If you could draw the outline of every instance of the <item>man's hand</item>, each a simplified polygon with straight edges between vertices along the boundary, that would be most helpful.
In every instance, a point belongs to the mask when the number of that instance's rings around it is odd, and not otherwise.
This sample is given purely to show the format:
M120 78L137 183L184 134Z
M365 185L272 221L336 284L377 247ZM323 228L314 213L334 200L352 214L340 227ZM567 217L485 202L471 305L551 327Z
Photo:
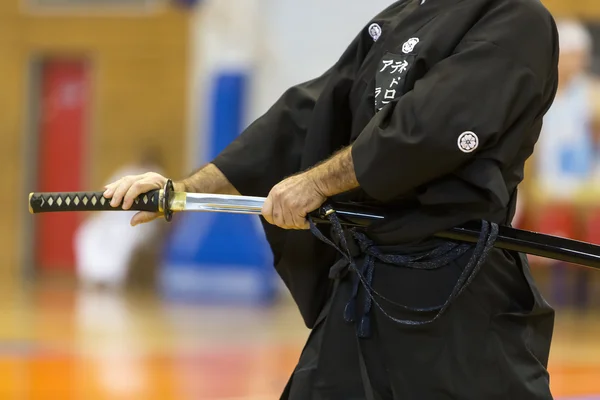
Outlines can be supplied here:
M284 180L272 188L264 204L262 211L263 216L269 223L284 229L310 229L306 216L311 212L319 208L325 201L327 197L320 191L309 173L303 173L291 177Z
M275 186L271 191L262 209L262 214L268 222L285 229L308 229L309 225L306 216L317 209L330 197L359 187L354 170L352 158L351 147L349 146L337 153L329 159L307 171L284 180Z
M104 198L112 199L110 203L112 207L117 207L122 203L122 210L129 210L133 204L134 200L140 195L156 189L163 189L168 179L154 172L150 172L145 174L132 176L127 176L122 178L117 181L105 186ZM149 222L160 217L160 213L144 212L139 212L132 217L131 226Z
M116 207L122 203L122 209L126 210L130 209L136 197L142 194L155 189L164 189L168 179L152 171L142 175L128 176L122 178L117 181L105 186L104 198L111 199L111 206ZM240 194L232 185L221 171L214 164L207 164L182 181L173 183L175 192L184 192L186 191L200 193L227 194L239 195ZM134 226L142 223L146 223L161 217L161 213L143 212L138 212L132 219L130 224Z

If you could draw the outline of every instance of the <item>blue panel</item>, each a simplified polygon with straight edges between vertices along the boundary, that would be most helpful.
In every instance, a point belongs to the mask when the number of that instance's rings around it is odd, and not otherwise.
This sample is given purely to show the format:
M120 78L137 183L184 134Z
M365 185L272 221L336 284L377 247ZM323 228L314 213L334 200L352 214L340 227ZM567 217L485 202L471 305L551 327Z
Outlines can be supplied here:
M235 139L243 129L243 119L247 78L246 76L238 73L232 73L230 74L223 74L218 77L216 81L216 88L213 94L213 101L211 102L213 119L212 120L213 127L209 136L211 152L208 158L213 159Z
M164 294L170 298L217 303L269 304L277 294L278 281L273 268L272 254L257 216L230 214L204 213L187 213L175 216L173 229L165 250L161 283ZM211 160L239 135L243 128L246 90L249 76L239 73L222 73L215 78L209 102L211 108L208 134L203 153Z

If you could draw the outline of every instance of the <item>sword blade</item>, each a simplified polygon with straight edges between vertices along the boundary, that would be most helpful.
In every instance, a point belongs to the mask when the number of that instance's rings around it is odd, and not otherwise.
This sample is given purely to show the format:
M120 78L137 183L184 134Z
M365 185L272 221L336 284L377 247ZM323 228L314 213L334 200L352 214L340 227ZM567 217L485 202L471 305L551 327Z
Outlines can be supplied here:
M494 247L505 250L514 251L570 263L577 264L595 269L600 269L600 246L593 244L536 232L532 232L501 225L499 234ZM229 195L220 195L185 193L186 199L183 207L178 207L182 211L200 211L248 214L260 214L266 198ZM374 221L386 219L380 210L352 204L332 204L337 214L347 225L362 226L366 227ZM452 228L446 231L435 233L436 237L458 241L476 243L479 237L479 227L477 223L472 222L464 226ZM310 215L316 218L316 222L327 222L323 210L318 210ZM177 208L175 199L172 204Z
M185 201L183 205L178 205L178 197L176 195L171 203L171 209L174 211L196 211L219 212L246 214L260 214L266 198L262 197L227 195L202 194L194 193L185 193Z
M189 211L216 212L260 215L266 199L265 197L258 197L234 195L222 195L195 193L175 193L169 202L171 211ZM375 221L386 219L378 211L364 206L349 204L343 204L338 208L334 204L334 208L343 225L348 226L365 226ZM327 211L321 208L309 214L315 222L326 222Z

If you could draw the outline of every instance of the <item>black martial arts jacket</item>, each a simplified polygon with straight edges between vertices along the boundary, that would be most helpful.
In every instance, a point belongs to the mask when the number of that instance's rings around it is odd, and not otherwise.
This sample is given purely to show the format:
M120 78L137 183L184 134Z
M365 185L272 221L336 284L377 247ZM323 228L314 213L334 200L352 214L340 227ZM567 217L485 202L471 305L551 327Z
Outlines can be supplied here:
M538 0L421 0L397 1L366 24L335 65L318 78L292 87L260 118L252 124L213 161L242 195L267 196L271 188L287 176L306 170L350 144L360 189L339 195L333 200L359 202L384 208L391 218L368 229L367 235L377 243L387 245L420 241L439 231L473 220L483 219L502 224L510 224L518 184L522 181L525 161L531 155L541 129L543 117L553 101L557 85L558 36L552 16ZM287 231L264 223L266 234L275 256L275 267L292 294L308 327L312 327L330 292L329 268L335 262L336 251L306 231Z

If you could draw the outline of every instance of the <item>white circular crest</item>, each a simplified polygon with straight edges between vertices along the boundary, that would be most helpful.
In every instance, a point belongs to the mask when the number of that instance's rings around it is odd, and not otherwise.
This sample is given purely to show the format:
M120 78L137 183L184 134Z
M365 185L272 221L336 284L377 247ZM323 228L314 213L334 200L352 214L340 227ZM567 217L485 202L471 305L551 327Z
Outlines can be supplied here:
M382 29L380 25L376 23L374 23L370 25L368 30L370 35L373 39L375 41L376 41L381 37L382 33Z
M465 153L470 153L474 151L478 147L479 141L477 136L474 132L466 131L461 134L458 139L458 146L461 151Z
M402 51L406 54L410 53L414 50L415 46L419 43L420 40L417 38L412 38L405 42L402 47Z

